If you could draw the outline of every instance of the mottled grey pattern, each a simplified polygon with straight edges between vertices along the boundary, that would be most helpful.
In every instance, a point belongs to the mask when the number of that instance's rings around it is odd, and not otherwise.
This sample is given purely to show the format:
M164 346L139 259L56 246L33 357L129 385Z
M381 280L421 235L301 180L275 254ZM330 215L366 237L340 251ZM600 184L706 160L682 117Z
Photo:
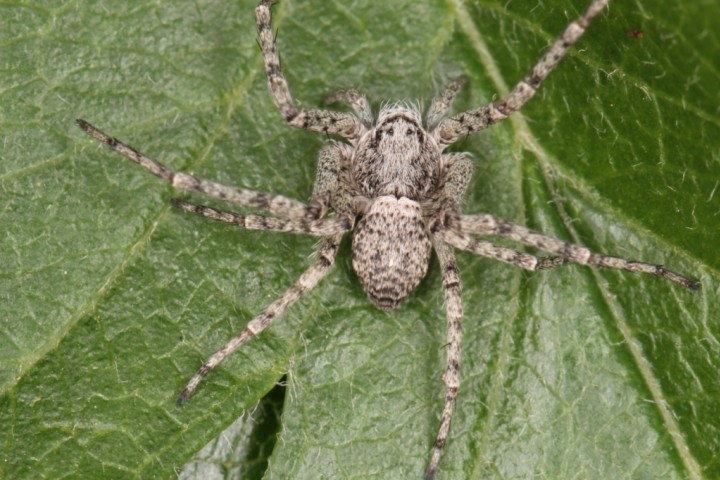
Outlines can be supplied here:
M458 248L529 270L550 268L571 263L600 266L656 275L693 290L700 284L660 266L610 257L532 231L492 215L461 215L460 208L474 168L468 154L442 152L459 138L502 120L523 106L592 20L610 0L595 0L581 17L569 25L558 40L505 99L443 119L465 79L456 80L432 101L424 124L418 107L400 104L383 107L375 120L368 100L356 90L340 90L326 97L326 103L344 102L350 106L355 114L295 108L282 70L271 26L271 0L265 0L255 9L259 39L271 97L289 125L342 137L347 143L331 141L320 153L312 199L307 204L278 195L227 186L168 169L82 120L77 123L87 133L179 189L267 211L273 216L241 215L173 199L174 207L244 228L316 235L324 238L312 266L293 285L250 322L244 330L209 358L177 397L184 402L213 367L269 325L322 279L332 266L342 235L353 230L353 268L373 304L382 310L393 310L415 289L427 272L432 248L436 251L442 273L447 321L447 367L443 379L447 389L438 431L424 478L434 479L447 441L460 384L462 315L461 286L453 248ZM473 235L498 236L556 255L542 258L473 237Z
M415 289L427 272L431 250L431 243L419 204L405 197L383 196L373 201L356 227L352 244L353 256L353 266L364 289L373 303L381 310L388 311L393 309Z
M419 112L412 110L407 107L399 106L381 111L376 127L365 134L359 141L351 162L351 181L361 195L370 198L386 195L391 195L398 198L405 197L415 201L421 201L437 190L440 182L441 160L441 152L434 140L422 128Z

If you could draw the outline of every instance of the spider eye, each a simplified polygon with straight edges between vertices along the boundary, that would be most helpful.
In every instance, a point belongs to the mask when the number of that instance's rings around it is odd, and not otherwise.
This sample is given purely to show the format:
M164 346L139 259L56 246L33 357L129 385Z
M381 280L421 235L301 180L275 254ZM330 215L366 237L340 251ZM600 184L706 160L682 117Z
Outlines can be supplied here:
M395 128L392 127L388 128L387 132L389 135L393 135L394 133L394 129Z
M410 128L409 127L406 131L406 136L408 136L409 137L414 135L415 133L414 129Z

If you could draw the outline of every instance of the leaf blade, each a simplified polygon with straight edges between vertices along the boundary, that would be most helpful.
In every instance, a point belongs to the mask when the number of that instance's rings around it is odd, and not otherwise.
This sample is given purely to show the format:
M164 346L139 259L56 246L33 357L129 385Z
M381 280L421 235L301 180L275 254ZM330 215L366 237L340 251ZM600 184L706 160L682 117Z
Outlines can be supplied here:
M5 150L0 184L10 201L1 212L6 231L0 256L9 260L2 271L5 316L2 371L7 373L0 403L1 424L14 426L0 435L10 461L1 467L5 476L111 475L116 478L165 475L257 400L289 369L290 385L284 409L282 441L276 444L267 477L298 478L409 475L422 471L435 432L442 391L444 325L438 273L435 268L402 310L386 316L370 308L353 276L346 244L335 271L289 314L210 377L187 408L176 408L171 399L202 359L225 341L304 270L313 240L245 233L179 216L167 208L170 189L123 160L88 142L73 130L69 102L102 127L169 165L222 181L303 198L310 190L319 138L284 127L268 97L255 45L251 3L223 8L134 4L108 12L89 2L85 10L18 9L30 34L8 29L7 69L15 87L3 91ZM716 471L713 415L717 327L705 292L690 297L654 280L579 268L530 276L459 253L465 285L466 324L463 390L442 470L445 476L586 476L694 476L684 455L690 454L708 479ZM717 103L717 90L703 87L714 80L717 38L696 33L713 30L709 7L669 5L652 12L618 2L591 30L523 112L527 127L512 121L462 143L478 160L477 178L466 204L467 212L492 212L600 250L664 263L685 273L700 270L706 292L717 286L718 253L709 251L717 199L711 195L717 172L717 115L705 106ZM359 2L351 7L331 4L320 18L315 3L284 2L275 7L291 87L303 105L314 106L334 87L367 87L373 98L429 98L438 85L460 73L472 74L471 88L460 96L458 108L478 105L500 90L477 61L471 36L453 27L455 10L438 2L407 2L398 16L394 6ZM546 44L584 4L560 2L526 21L530 7L514 2L507 7L488 3L467 9L507 84L522 76ZM676 417L682 445L675 444L658 402ZM646 34L641 41L627 38L623 17L640 23ZM7 124L10 104L21 120Z

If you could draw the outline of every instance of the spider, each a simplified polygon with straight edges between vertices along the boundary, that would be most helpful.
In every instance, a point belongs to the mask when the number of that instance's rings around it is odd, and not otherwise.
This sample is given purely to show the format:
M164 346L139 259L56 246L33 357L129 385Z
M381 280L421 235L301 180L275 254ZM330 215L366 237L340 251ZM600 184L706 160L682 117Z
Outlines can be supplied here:
M354 113L298 108L294 103L282 71L271 24L271 8L274 0L262 0L255 10L261 51L271 96L288 125L344 138L345 142L332 141L321 150L311 199L308 204L278 195L225 185L173 171L80 119L76 122L87 133L177 188L268 212L271 216L239 215L173 198L172 205L182 210L249 229L314 235L323 239L314 262L290 288L247 324L246 328L213 355L201 367L177 397L179 403L185 402L204 377L222 360L265 329L325 276L332 266L343 234L352 232L352 265L364 290L375 307L387 312L397 308L426 275L433 249L440 263L447 321L447 367L442 377L446 390L437 436L430 452L425 478L434 479L448 435L460 383L462 301L460 280L453 249L464 250L533 271L568 264L593 265L655 275L695 291L700 284L661 266L604 255L533 231L490 214L462 215L459 210L474 168L467 154L442 152L461 137L480 131L519 110L535 94L536 90L597 15L606 7L610 0L594 0L582 16L572 22L505 99L446 118L446 114L465 79L455 80L432 101L424 120L418 108L400 103L384 106L375 117L365 96L353 89L337 91L326 98L326 103L346 103ZM550 253L551 257L539 257L494 244L475 236L497 236Z

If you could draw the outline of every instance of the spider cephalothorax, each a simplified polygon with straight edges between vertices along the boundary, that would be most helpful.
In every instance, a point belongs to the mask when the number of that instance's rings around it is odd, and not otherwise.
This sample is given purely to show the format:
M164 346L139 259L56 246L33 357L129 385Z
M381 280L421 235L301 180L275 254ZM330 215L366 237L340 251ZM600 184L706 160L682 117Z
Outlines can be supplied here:
M466 154L442 152L460 137L483 129L519 110L534 94L537 88L609 0L594 0L582 16L570 24L525 78L502 100L444 118L464 79L457 80L432 100L424 129L419 108L398 104L383 107L375 122L368 101L356 90L337 90L326 101L350 104L354 113L297 108L294 104L282 72L270 21L272 0L263 0L256 10L259 39L271 96L286 121L291 125L344 138L345 142L331 142L320 152L312 199L307 204L278 195L229 186L173 171L103 133L82 119L77 122L84 131L178 188L269 212L270 216L240 215L173 199L174 207L245 228L316 235L324 239L313 265L288 290L248 323L246 328L205 362L177 398L183 403L207 373L225 357L264 329L320 280L330 270L343 234L353 231L353 266L372 303L382 310L392 310L415 289L426 273L433 248L441 267L447 317L447 369L442 378L446 386L445 404L426 472L427 480L435 476L446 441L460 383L460 346L462 309L460 280L452 248L458 248L533 271L571 263L600 266L656 275L691 289L700 287L696 282L659 266L604 255L535 232L489 214L461 215L459 208L472 174L472 163ZM499 236L557 256L542 258L471 236Z
M418 112L407 109L392 108L380 112L377 125L361 137L351 160L350 172L352 184L358 189L358 193L368 198L391 195L397 198L405 197L416 202L426 200L429 194L438 188L441 166L441 152L434 140L423 128Z

